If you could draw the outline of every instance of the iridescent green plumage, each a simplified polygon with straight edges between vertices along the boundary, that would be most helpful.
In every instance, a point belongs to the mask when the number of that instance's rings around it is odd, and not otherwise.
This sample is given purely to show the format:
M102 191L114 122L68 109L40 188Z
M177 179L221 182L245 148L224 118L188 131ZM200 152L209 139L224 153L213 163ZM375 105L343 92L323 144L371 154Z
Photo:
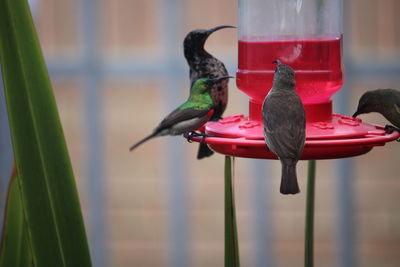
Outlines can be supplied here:
M130 147L130 151L131 151L148 140L158 136L171 135L179 135L188 133L196 130L209 120L213 113L213 101L211 97L211 87L216 83L229 77L225 76L212 79L204 78L196 80L191 89L190 94L186 102L181 105L169 114L157 127L151 134L134 145Z
M213 104L213 99L212 101L210 90L208 90L208 86L207 83L210 79L205 78L201 78L201 79L196 80L192 87L190 94L190 95L187 101L178 108L180 109L192 108L194 109L199 110L210 109Z

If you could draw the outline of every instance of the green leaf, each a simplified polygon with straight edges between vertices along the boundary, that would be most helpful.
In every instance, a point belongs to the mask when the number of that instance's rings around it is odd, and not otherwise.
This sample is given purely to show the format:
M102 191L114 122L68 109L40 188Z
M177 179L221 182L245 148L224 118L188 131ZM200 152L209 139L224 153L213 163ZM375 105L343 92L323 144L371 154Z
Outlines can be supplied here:
M234 193L233 172L234 165L231 157L225 155L225 267L239 267L240 265L237 228Z
M32 266L33 260L30 247L29 246L27 227L24 220L22 203L16 175L13 175L9 188L4 219L3 234L1 241L0 266L4 267L11 266L16 266L25 267Z
M4 83L8 113L21 194L21 198L28 228L28 235L34 258L34 264L41 267L84 266L91 266L88 246L77 192L71 165L52 89L28 5L25 0L0 0L0 61L2 65Z

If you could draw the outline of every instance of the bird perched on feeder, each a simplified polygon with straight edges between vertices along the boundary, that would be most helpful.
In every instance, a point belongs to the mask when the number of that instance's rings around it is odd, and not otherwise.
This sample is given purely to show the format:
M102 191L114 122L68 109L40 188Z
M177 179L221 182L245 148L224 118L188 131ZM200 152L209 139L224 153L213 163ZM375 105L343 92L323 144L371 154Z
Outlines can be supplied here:
M295 194L300 192L297 179L296 170L296 165L304 147L305 141L305 135L306 121L304 108L300 98L295 91L295 86L294 71L290 66L283 64L278 60L272 62L277 64L274 75L273 85L270 91L264 100L262 108L262 117L264 125L264 135L268 148L277 155L282 165L282 173L280 191L283 194Z
M208 29L209 30L194 30L188 33L185 38L183 43L185 60L186 59L190 69L190 79L192 85L198 78L214 78L222 76L227 76L228 72L222 62L207 52L204 48L205 42L212 33L221 29L228 28L236 28L233 26L224 25ZM211 96L214 102L215 106L214 114L211 118L211 120L215 121L220 119L227 106L228 94L228 80L226 79L216 83L215 83L211 89ZM208 146L204 143L200 143L197 158L200 159L211 156L214 152L208 148Z
M359 101L358 106L356 111L353 115L353 117L357 117L358 115L372 112L376 112L382 115L391 123L396 127L387 124L385 128L388 132L393 132L393 130L400 132L400 91L393 89L377 89L375 90L368 91L362 95Z
M195 81L191 88L190 94L186 102L185 102L167 116L161 122L151 134L135 144L131 146L129 150L132 151L140 145L149 140L155 137L169 135L182 135L188 136L189 133L195 131L209 120L212 116L214 112L214 104L211 95L211 88L213 88L214 84L218 83L230 77L228 76L223 76L211 79L207 78L201 78Z

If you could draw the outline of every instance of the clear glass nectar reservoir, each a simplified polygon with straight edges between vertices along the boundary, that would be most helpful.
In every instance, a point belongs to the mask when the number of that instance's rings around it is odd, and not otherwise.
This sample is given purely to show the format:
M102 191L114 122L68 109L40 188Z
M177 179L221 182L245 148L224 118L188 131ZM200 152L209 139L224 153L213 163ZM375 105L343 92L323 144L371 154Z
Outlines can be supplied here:
M332 95L341 88L343 83L342 78L342 0L239 0L239 55L237 77L237 86L251 97L251 102L259 104L263 101L266 95L271 88L275 66L272 61L279 59L282 63L290 65L295 71L296 89L304 104L313 104L329 102Z

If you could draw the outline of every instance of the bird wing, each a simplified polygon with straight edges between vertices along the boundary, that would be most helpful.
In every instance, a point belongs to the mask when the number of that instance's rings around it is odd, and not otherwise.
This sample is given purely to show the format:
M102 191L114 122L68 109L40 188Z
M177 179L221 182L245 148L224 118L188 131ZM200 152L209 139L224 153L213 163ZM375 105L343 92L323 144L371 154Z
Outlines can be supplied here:
M400 116L400 105L397 103L395 103L394 106L395 109L399 116Z
M181 109L181 107L179 107L173 111L166 117L163 120L158 126L155 131L161 131L164 129L170 128L178 123L198 118L201 118L205 116L211 116L212 114L212 110L210 109L203 109L187 108ZM193 131L195 130L197 129L193 129ZM211 115L208 114L211 113Z
M266 141L269 148L281 158L297 158L300 156L303 149L305 138L305 115L303 106L299 97L293 94L282 94L278 96L281 93L272 93L271 97L267 97L264 104L264 113L266 114L266 118L264 118L265 132Z

